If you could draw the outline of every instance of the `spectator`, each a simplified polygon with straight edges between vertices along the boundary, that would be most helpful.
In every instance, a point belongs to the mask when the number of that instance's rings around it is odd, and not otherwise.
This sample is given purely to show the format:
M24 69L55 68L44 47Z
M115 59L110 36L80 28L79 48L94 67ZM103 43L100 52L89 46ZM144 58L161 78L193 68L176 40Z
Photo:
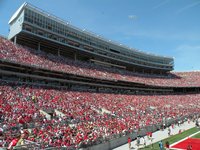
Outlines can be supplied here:
M136 140L136 144L139 150L140 142L140 137L138 136Z
M162 139L159 143L159 146L160 150L163 150L163 146Z
M16 147L18 140L19 142L20 135L17 136L17 137L12 140L8 147L8 150L14 149L13 148L15 145Z
M171 130L169 126L168 128L168 136L172 135L171 134Z
M129 136L128 139L129 150L131 149L131 138Z
M169 150L169 142L167 140L165 144L166 150Z

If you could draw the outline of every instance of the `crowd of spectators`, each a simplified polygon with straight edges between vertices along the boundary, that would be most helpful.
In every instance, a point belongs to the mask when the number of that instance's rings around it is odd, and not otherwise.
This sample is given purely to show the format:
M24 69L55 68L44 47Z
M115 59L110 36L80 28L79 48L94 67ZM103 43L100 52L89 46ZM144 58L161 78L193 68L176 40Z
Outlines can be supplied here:
M158 124L168 119L176 119L185 116L191 115L195 113L199 113L200 94L186 95L154 95L148 96L111 94L97 93L81 92L62 90L51 89L37 86L33 86L17 83L8 83L4 81L0 81L0 111L1 137L0 146L8 146L15 137L20 134L27 140L39 143L44 147L57 147L61 146L66 147L84 147L85 145L96 144L103 141L114 138L119 135L123 135L137 131L137 130L151 125ZM51 118L49 120L41 111L52 110ZM55 110L59 111L62 115L55 114Z
M121 135L134 132L142 128L160 123L170 119L176 119L196 113L199 113L200 94L184 95L127 95L99 93L81 92L54 89L37 86L32 86L20 83L9 83L0 79L0 147L10 147L18 143L22 143L24 139L38 143L43 147L71 147L75 148L93 144L97 144L103 141L114 138ZM99 66L91 63L76 61L63 57L15 45L10 41L4 38L0 37L0 59L46 69L60 71L73 74L111 80L120 80L160 86L180 86L191 87L200 86L200 72L194 72L172 73L168 76L164 77L152 75L140 75L129 71ZM50 114L50 119L42 111Z
M54 70L69 73L78 75L104 79L111 80L120 80L139 83L142 83L150 85L162 86L183 87L200 87L200 72L176 72L178 73L173 72L169 73L169 75L164 77L164 76L141 74L125 70L100 66L92 63L79 61L79 60L74 61L74 60L68 58L47 53L20 46L15 45L10 41L1 37L0 38L0 59L12 61L13 62L36 66L37 67L44 68L50 70Z

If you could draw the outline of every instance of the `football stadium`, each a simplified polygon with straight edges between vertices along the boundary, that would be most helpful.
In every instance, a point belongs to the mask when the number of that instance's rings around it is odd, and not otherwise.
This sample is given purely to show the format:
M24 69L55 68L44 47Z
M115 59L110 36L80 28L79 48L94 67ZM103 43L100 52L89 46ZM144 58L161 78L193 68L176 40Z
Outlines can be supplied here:
M8 21L9 27L9 33L7 37L1 36L0 43L0 149L31 150L37 150L41 149L48 150L74 150L78 149L85 150L107 150L116 149L120 150L141 149L172 149L176 150L181 149L200 150L200 144L199 126L200 108L200 71L180 72L174 72L174 63L175 59L173 56L169 57L148 53L111 41L96 34L79 28L48 12L29 3L25 2L18 8Z

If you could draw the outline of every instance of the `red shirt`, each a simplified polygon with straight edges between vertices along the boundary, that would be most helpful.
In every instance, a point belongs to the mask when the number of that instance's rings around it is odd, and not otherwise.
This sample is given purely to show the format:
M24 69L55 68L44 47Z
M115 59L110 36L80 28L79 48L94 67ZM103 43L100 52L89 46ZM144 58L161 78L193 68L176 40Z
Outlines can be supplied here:
M14 138L10 144L9 143L8 149L10 149L15 146L16 146L16 145L18 141L18 139L16 137L15 140Z
M131 143L131 138L129 136L128 140L128 143Z

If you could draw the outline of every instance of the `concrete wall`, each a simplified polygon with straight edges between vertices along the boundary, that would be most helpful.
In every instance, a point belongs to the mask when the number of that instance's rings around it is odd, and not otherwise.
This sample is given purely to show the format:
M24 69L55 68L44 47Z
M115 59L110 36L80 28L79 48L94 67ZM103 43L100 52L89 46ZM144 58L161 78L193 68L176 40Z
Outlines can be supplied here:
M40 113L44 115L46 115L44 116L48 119L46 120L51 120L51 115L50 115L44 111L43 110L39 110Z
M62 117L67 116L65 114L61 112L56 109L54 110L57 116L61 116Z
M11 25L10 23L10 29L9 33L8 38L9 39L13 38L14 36L20 32L21 32L22 28L22 24L24 20L24 10L12 23Z

